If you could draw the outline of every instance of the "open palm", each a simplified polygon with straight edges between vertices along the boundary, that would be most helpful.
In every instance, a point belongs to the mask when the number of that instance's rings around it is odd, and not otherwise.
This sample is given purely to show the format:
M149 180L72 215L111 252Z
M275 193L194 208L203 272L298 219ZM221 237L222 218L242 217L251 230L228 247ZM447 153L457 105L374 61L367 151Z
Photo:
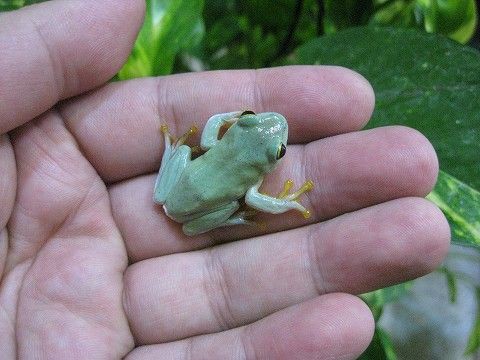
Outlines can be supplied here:
M141 0L77 1L54 1L0 16L0 135L0 272L0 346L3 359L25 358L72 359L184 359L354 359L367 347L373 333L373 321L369 309L354 295L422 275L437 267L448 249L449 228L437 207L420 198L431 190L437 175L437 158L428 140L413 130L396 126L358 132L368 119L373 107L373 92L365 80L349 70L332 67L290 67L258 70L199 73L104 84L117 71L129 52L143 17L144 5ZM240 227L220 229L191 239L181 234L181 226L169 220L152 200L153 185L163 146L159 127L163 121L178 135L195 123L201 127L211 114L244 109L281 112L290 122L288 155L273 176L266 177L266 193L279 192L286 177L299 183L312 178L317 187L301 201L313 211L308 223L297 213L262 216L267 229Z

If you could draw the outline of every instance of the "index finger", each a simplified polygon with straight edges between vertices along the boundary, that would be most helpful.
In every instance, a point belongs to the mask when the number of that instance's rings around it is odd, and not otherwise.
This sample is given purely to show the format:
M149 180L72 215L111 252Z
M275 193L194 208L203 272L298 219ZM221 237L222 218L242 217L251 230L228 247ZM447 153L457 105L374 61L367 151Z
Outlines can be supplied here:
M140 0L108 0L104 1L88 0L59 1L55 0L27 7L16 11L0 14L0 135L32 119L47 110L60 100L89 90L103 83L113 76L127 57L141 23L144 9L144 2Z
M162 123L167 123L175 135L180 135L196 123L201 128L208 118L217 113L248 109L257 112L274 111L283 114L289 122L289 143L302 143L327 136L358 130L368 121L373 109L374 97L372 88L364 78L350 70L344 68L324 66L289 66L257 70L238 70L183 74L147 79L142 79L112 84L62 106L61 112L70 130L76 138L88 159L105 180L111 182L154 171L159 167L163 141L159 130Z

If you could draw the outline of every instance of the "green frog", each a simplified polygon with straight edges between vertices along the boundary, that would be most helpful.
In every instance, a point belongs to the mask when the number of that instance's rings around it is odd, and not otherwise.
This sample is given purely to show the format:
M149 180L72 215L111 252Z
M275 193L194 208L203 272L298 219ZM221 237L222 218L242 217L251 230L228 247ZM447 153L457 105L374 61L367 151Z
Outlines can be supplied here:
M203 233L216 228L230 225L255 224L249 218L256 211L278 214L292 209L300 211L306 219L311 213L302 205L297 200L301 194L313 188L313 181L306 181L297 192L289 193L294 184L291 180L287 180L282 191L276 196L271 196L258 192L266 174L272 171L286 154L288 131L288 123L283 115L273 112L266 112L257 114L252 111L238 111L214 115L208 120L201 136L200 146L204 153L192 160L192 148L184 143L188 137L198 131L194 126L177 140L170 134L166 125L161 127L165 140L165 148L161 165L154 189L154 201L162 205L167 216L183 225L183 233L191 236ZM242 198L253 211L240 210L240 202ZM227 126L228 130L220 137L221 129Z

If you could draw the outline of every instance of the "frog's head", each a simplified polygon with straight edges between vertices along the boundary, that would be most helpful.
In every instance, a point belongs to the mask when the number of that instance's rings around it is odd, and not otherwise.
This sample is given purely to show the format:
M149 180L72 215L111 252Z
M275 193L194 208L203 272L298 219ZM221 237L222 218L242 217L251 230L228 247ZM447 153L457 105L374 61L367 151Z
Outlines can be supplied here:
M286 149L288 134L288 125L285 117L280 114L273 112L268 112L256 114L251 111L244 111L236 124L248 132L249 136L245 137L244 139L254 143L253 147L259 156L262 152L265 155L263 159L265 170L270 171L286 153Z

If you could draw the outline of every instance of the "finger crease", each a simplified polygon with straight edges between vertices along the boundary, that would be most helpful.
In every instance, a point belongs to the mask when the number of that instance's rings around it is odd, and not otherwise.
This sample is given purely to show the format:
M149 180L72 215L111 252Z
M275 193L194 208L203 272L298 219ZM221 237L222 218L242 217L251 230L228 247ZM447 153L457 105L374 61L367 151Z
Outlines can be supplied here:
M259 357L256 353L255 347L252 342L253 337L251 335L252 326L250 325L249 325L244 327L244 328L240 330L239 338L242 354L242 358L246 360L246 359L251 360L259 359Z
M307 269L310 279L311 277L312 284L317 294L319 295L327 293L325 286L325 282L323 278L323 274L322 270L321 261L318 254L317 243L315 238L313 235L313 231L317 232L315 225L312 229L312 226L307 233L307 236L303 239L305 252L307 259L308 264Z
M216 252L213 248L206 251L206 264L205 266L206 274L204 278L204 284L206 296L208 300L209 305L217 323L222 330L226 330L234 327L235 321L232 315L228 285L227 284L225 271L224 267L216 254Z
M178 133L179 125L179 120L177 117L174 102L172 101L168 84L164 84L168 81L163 78L158 79L157 88L158 99L157 110L158 117L160 125L166 123L169 127L170 133L176 136L180 134ZM160 136L160 131L158 133Z
M192 360L193 358L194 339L195 338L190 338L185 340L186 341L185 352L184 350L185 357L184 355L184 360Z
M259 70L254 69L253 71L252 69L252 91L251 89L253 100L253 105L256 112L262 112L267 110L269 109L265 109L265 105L263 93L260 86L259 81Z
M44 35L40 25L32 19L31 21L34 30L47 53L50 70L53 76L57 101L59 100L64 92L65 86L66 71L62 61L56 60L58 57L54 55L54 50L49 44L45 36ZM61 69L59 71L55 69ZM61 77L60 74L64 74Z

